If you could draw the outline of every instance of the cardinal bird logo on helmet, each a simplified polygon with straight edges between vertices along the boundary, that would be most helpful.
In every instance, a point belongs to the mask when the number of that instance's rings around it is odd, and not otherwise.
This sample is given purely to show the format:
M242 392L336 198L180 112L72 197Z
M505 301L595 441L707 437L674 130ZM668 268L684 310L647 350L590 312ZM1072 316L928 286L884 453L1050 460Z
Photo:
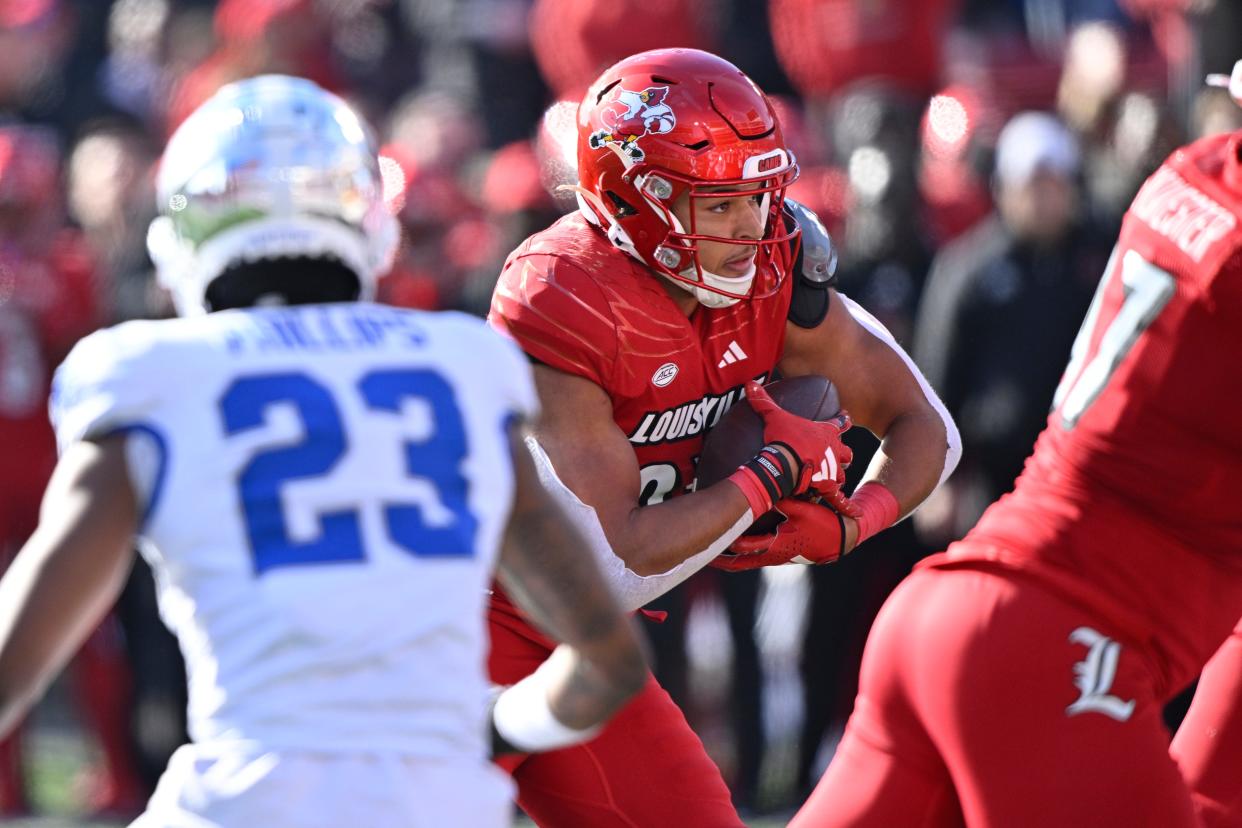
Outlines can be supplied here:
M601 112L603 127L589 136L589 145L593 150L610 146L621 155L627 166L640 162L645 158L645 154L638 142L646 134L662 134L670 132L676 125L676 115L665 101L669 91L668 86L651 86L637 92L618 87L613 104Z

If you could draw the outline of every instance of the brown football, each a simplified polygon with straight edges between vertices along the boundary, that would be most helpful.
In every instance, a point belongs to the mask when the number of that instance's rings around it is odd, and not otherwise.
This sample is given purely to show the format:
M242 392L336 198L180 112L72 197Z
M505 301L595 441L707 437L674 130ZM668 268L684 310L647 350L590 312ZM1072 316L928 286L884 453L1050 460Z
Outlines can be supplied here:
M729 410L705 437L697 469L697 488L703 489L729 476L741 465L751 459L764 446L762 421L747 399L743 398ZM836 416L841 411L836 387L825 377L809 375L778 380L765 387L775 403L786 410L811 420L826 421ZM769 511L754 522L745 534L764 534L772 532L779 523L779 515L774 511Z

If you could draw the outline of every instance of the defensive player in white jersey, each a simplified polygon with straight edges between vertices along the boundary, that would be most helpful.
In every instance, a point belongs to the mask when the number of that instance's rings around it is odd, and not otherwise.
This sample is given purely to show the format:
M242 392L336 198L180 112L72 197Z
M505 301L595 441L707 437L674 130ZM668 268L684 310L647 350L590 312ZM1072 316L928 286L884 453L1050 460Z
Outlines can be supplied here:
M44 500L41 525L0 584L0 734L27 709L116 597L130 564L133 535L158 574L161 614L180 639L189 670L192 743L176 752L139 825L498 826L509 822L511 784L489 761L484 602L493 568L564 644L535 675L500 693L492 709L492 746L517 750L550 749L585 739L644 681L646 669L636 637L581 547L580 538L545 494L522 438L537 403L526 361L515 347L469 316L396 310L363 302L391 255L395 233L380 193L378 162L368 129L345 104L306 80L268 75L227 86L193 114L169 141L157 184L162 213L148 237L160 277L173 292L184 319L127 323L83 339L59 369L51 406L63 456Z

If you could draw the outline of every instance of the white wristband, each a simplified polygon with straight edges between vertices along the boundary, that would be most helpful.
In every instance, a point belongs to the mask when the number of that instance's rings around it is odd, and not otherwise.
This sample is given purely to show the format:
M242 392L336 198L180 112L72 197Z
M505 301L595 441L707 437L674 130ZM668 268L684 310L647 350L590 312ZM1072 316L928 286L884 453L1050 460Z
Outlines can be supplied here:
M548 704L546 674L537 669L535 672L503 691L493 707L493 723L500 736L511 745L525 752L538 752L552 750L587 741L599 732L603 724L583 730L570 728L556 719Z

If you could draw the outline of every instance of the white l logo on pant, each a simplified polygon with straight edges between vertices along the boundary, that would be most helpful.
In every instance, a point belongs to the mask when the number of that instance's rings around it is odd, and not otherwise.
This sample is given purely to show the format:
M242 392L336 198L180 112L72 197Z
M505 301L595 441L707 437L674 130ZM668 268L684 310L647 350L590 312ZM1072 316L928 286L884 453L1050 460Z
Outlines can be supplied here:
M1082 626L1071 632L1069 639L1072 643L1084 645L1089 649L1086 658L1074 665L1075 685L1081 693L1080 697L1065 709L1068 715L1090 712L1098 712L1120 721L1128 721L1136 704L1135 700L1124 701L1108 693L1115 678L1121 648L1119 643L1086 626Z

